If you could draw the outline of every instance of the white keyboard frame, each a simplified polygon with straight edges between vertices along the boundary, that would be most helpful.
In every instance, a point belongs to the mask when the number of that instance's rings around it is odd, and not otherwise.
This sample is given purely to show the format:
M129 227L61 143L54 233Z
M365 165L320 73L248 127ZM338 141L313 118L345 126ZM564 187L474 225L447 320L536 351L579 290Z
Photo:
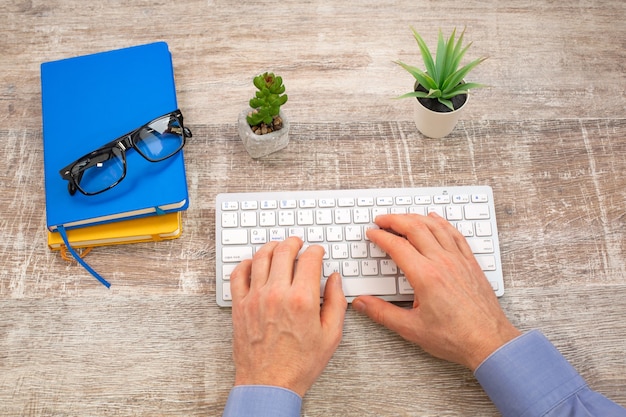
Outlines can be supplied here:
M336 207L340 199L354 199L356 204L352 208L369 208L370 222L360 224L364 226L374 226L372 215L372 206L358 206L358 198L372 198L375 203L379 198L387 204L392 196L393 204L385 207L424 207L427 212L436 206L446 215L448 206L479 205L488 207L489 219L491 234L487 239L487 246L492 245L493 252L487 254L496 262L484 273L494 288L495 294L500 298L504 293L504 286L497 226L492 188L488 186L454 186L450 187L392 188L372 189L294 191L270 191L247 193L221 193L216 196L216 228L215 232L216 246L216 303L223 307L231 307L232 301L223 299L224 289L224 279L222 255L224 247L230 247L222 242L222 212L241 213L241 203L245 201L258 201L258 207L252 210L257 211L257 220L263 210L262 201L275 201L279 211L282 201L297 201L297 206L285 210L298 210L303 200L316 200L316 207L302 207L308 210L315 210L320 208L319 204L323 198L334 199ZM383 299L397 302L413 300L413 294L379 295ZM237 210L223 210L227 202L237 202ZM487 202L474 202L474 196L487 196ZM430 203L421 201L420 196L431 196ZM460 201L465 195L469 199L467 203ZM411 205L407 200L403 197L411 197ZM348 303L356 297L348 296ZM360 279L357 277L352 277L344 279ZM449 220L456 225L456 220ZM290 226L274 226L286 228ZM399 270L397 276L402 277ZM321 278L323 288L324 277ZM396 204L399 200L403 205Z

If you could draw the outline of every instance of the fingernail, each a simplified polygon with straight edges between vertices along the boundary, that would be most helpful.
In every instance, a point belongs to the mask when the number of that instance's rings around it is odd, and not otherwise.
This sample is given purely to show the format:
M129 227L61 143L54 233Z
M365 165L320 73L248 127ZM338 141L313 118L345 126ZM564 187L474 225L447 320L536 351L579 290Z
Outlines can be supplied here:
M366 307L365 303L359 299L357 298L358 299L353 300L352 305L353 309L360 313L365 313Z

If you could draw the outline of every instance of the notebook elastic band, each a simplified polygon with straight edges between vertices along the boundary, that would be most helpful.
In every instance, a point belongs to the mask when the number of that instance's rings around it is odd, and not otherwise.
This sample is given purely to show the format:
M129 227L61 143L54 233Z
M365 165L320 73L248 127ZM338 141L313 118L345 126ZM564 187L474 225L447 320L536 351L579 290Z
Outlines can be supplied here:
M85 262L75 250L71 246L68 239L67 234L63 226L58 226L57 228L67 248L76 261L80 264L92 275L106 287L108 288L112 285L107 281Z

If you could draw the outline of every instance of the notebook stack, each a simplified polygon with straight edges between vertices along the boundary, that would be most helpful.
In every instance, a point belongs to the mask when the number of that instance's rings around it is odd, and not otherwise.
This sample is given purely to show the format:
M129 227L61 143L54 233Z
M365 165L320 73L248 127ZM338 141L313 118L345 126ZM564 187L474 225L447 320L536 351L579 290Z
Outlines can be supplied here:
M188 206L188 193L183 151L161 162L150 162L133 149L126 149L126 176L115 187L95 195L68 192L68 181L62 178L59 171L72 162L152 120L177 109L176 93L171 55L165 42L150 44L45 63L41 65L44 165L48 245L53 251L67 247L59 231L66 231L68 243L76 248L170 239L180 236L182 229L181 214Z

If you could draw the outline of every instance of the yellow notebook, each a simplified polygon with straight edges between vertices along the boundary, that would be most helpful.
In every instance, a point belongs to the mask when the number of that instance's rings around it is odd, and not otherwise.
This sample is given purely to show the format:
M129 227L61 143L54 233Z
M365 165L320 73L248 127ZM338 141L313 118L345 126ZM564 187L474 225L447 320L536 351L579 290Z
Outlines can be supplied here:
M73 248L81 248L122 244L164 240L178 238L182 232L182 211L159 215L154 215L116 222L102 224L67 230L68 240ZM62 250L65 246L60 233L48 231L48 246L53 250Z

